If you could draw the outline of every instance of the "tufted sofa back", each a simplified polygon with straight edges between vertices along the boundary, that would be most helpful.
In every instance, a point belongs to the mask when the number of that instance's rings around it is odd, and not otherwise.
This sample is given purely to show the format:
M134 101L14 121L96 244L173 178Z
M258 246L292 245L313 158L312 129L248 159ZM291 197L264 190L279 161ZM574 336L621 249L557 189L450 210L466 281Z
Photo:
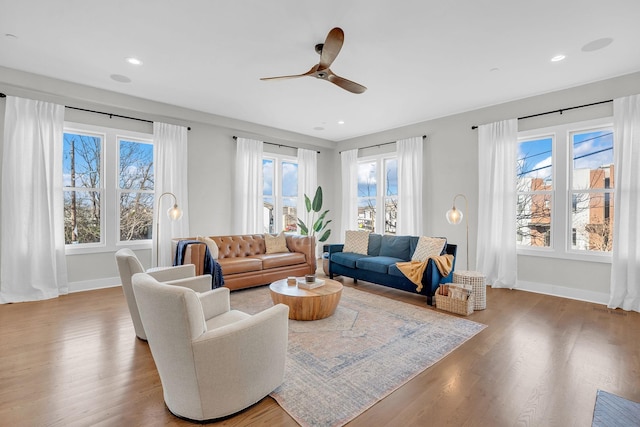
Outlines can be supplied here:
M238 257L243 257L262 254L265 254L266 248L263 235L255 234L257 235L244 235L222 236L215 236L211 237L217 245L219 250L218 255L218 259Z

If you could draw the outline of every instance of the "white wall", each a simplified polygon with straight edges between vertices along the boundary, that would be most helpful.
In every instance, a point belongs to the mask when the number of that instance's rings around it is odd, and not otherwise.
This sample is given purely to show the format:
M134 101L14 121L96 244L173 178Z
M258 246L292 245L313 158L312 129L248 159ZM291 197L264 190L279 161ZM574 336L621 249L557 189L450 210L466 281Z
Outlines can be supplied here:
M446 236L450 242L459 244L457 268L466 266L464 226L449 226L444 217L456 193L464 193L469 200L470 252L471 268L475 268L478 194L477 181L478 169L477 133L471 126L490 122L640 93L640 72L583 86L471 111L336 143L237 120L212 115L47 78L0 67L0 92L9 94L189 126L189 208L191 234L224 234L230 231L235 148L234 135L320 150L318 183L325 189L326 207L331 210L333 235L329 242L340 242L340 173L339 151L383 143L426 134L424 157L424 228L427 235ZM519 280L523 288L600 302L608 294L610 264L562 260L525 256L518 256ZM78 289L105 284L118 276L112 253L68 256L69 281ZM519 121L520 131L612 115L611 103L568 112ZM67 109L68 120L151 132L151 125L84 113ZM362 150L362 156L393 148L386 147ZM150 262L149 250L137 253L147 266ZM4 102L0 101L0 117L4 117ZM288 150L266 145L265 150ZM0 118L0 131L4 122Z

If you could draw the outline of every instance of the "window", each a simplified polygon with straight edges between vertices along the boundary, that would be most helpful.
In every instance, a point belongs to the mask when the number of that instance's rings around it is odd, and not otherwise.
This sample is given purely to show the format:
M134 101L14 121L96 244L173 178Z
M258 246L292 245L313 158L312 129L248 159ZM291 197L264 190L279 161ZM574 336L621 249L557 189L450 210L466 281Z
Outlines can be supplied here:
M116 246L124 244L130 246L138 244L149 245L152 234L154 192L154 155L151 135L85 125L67 123L65 127L63 149L64 232L68 251L113 250Z
M542 254L581 259L586 255L591 257L609 255L612 248L614 176L613 151L613 132L610 118L558 126L551 128L519 133L519 144L517 166L517 242L520 250L530 254Z
M264 211L264 224L265 232L272 233L279 233L280 231L293 232L297 231L297 210L298 188L298 164L295 158L288 156L280 156L273 154L263 157L263 189Z
M397 217L398 197L397 158L385 156L368 157L358 162L358 228L365 230L387 234L395 234ZM383 209L376 208L383 205Z

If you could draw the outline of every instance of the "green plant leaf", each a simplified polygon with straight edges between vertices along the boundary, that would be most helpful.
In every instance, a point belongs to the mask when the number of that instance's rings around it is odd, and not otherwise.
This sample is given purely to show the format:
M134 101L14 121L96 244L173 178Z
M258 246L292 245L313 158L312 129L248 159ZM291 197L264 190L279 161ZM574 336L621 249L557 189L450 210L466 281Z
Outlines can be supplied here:
M319 212L322 208L323 200L322 186L318 186L318 187L315 194L312 207L315 212Z
M311 202L308 196L306 194L304 195L305 201L305 205L307 212L311 212L312 206L311 207Z
M300 229L300 234L303 235L307 235L308 233L308 228L304 223L302 220L298 219L298 225Z
M331 233L331 230L326 230L324 234L318 239L320 243L326 241L329 237Z

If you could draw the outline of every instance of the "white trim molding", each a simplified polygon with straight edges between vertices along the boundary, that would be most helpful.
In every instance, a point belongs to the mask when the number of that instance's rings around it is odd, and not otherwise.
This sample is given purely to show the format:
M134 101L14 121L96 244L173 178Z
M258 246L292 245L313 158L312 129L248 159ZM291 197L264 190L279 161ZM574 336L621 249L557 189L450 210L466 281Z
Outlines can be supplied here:
M517 280L517 286L513 289L554 296L577 300L598 304L607 305L610 296L606 293L592 291L549 284Z
M120 277L113 277L109 278L105 278L73 282L69 282L69 293L87 291L120 286L121 286L121 282Z

